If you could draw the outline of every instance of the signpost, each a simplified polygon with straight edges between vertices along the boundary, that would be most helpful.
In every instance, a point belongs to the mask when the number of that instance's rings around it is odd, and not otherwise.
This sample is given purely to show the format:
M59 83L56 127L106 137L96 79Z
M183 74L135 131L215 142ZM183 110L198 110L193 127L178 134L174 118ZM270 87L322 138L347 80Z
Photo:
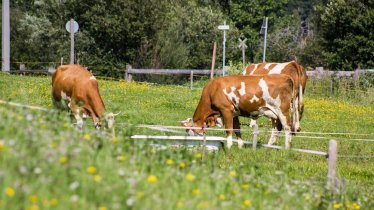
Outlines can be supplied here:
M78 23L72 19L66 23L66 29L70 34L70 48L71 46L70 53L70 64L74 64L74 33L76 33L78 31L79 27Z
M268 22L268 18L267 16L263 22L262 27L261 25L260 35L264 35L264 43L263 58L263 64L265 61L266 56L266 52L267 36Z
M9 0L3 0L2 3L2 71L10 72L10 17Z
M248 47L245 43L247 40L245 37L243 41L240 37L239 39L238 37L239 43L238 47L241 49L242 49L242 56L243 64L243 68L245 68L245 49Z
M219 30L223 30L224 35L223 40L223 59L222 63L223 61L222 71L222 75L225 76L225 47L226 43L225 45L226 41L226 31L229 30L229 25L226 25L226 21L224 21L224 25L219 25L218 28Z

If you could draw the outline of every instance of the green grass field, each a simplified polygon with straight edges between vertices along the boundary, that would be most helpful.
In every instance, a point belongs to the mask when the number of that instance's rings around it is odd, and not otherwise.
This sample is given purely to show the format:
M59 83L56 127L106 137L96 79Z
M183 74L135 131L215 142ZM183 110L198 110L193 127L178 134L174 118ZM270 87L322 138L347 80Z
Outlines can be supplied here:
M326 135L304 133L293 137L293 147L327 152L329 139L336 139L338 143L338 173L341 183L339 191L334 193L326 188L327 162L326 157L296 152L263 148L255 150L250 148L238 149L235 144L231 150L206 153L205 161L201 161L202 149L169 148L162 151L148 145L153 142L142 140L130 140L130 136L135 134L154 135L176 135L159 131L155 131L135 127L139 124L172 125L178 126L180 121L192 116L201 94L201 89L190 90L186 87L169 85L155 85L99 80L100 91L108 110L114 112L122 111L116 119L116 136L112 137L107 130L95 131L91 120L87 120L83 131L79 131L72 123L67 113L50 112L16 107L0 103L0 209L91 209L95 210L124 209L374 209L374 142L347 139L374 139L374 106L364 100L348 101L318 97L318 92L307 92L315 89L311 86L307 87L305 111L301 124L303 131L310 132L339 133L351 133L343 135ZM0 74L0 100L52 108L50 93L51 89L50 77L35 77ZM259 122L260 130L270 130L270 122L263 117ZM250 131L246 126L242 126L244 140L251 140ZM270 133L260 133L259 141L266 144ZM226 136L222 131L210 131L209 135ZM285 140L280 136L276 144L283 145ZM301 136L320 136L326 139L306 138ZM369 156L366 158L345 157L349 155L358 156ZM248 119L242 118L241 123L249 123ZM203 86L206 81L199 81L198 86Z

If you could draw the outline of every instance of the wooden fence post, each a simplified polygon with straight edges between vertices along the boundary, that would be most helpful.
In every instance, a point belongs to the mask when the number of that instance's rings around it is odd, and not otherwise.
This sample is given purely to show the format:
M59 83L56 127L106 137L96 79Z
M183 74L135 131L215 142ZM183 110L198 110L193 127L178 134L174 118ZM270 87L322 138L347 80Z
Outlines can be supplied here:
M192 91L193 87L193 71L191 71L190 76L190 88Z
M132 76L129 72L129 70L133 67L130 65L126 65L125 77L125 81L130 82L132 80Z
M217 45L215 41L213 45L213 50L212 61L211 68L210 79L213 79L214 75L215 64L216 56L216 51Z
M256 149L257 145L258 137L258 125L256 124L254 125L253 136L253 141L252 148L255 149Z
M337 185L336 171L337 161L337 143L335 140L331 140L329 141L328 158L328 173L327 186L331 189L335 189Z

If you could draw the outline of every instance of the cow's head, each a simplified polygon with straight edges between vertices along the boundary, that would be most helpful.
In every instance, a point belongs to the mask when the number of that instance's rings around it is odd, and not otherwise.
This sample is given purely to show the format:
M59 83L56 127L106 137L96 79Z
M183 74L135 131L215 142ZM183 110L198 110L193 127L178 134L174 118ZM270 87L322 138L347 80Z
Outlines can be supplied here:
M204 132L203 128L199 129L197 129L187 128L186 131L189 136L201 136L205 133ZM193 120L192 118L188 118L185 120L180 122L182 126L187 127L195 127L194 122L193 124Z
M207 118L206 123L207 127L213 127L218 126L216 127L221 127L223 126L223 122L222 118L217 115L213 115L215 116L211 116Z
M104 117L105 119L106 124L109 129L112 129L115 121L114 117L115 118L119 113L120 115L120 112L116 114L112 113L106 113Z

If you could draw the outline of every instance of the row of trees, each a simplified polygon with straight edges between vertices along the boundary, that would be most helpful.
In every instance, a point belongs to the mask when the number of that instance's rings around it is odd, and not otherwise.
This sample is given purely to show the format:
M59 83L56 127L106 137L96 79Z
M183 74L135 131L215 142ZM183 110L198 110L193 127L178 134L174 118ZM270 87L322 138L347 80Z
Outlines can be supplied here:
M11 0L11 61L13 69L18 68L19 63L26 63L29 68L52 65L58 65L61 57L69 59L69 35L65 29L65 23L72 17L80 24L80 29L76 36L76 61L103 75L114 75L116 69L123 69L127 63L135 67L172 68L209 68L213 41L219 44L217 60L219 66L221 57L222 32L216 28L226 20L230 26L227 43L227 59L235 63L241 62L241 52L238 48L238 38L248 38L246 54L248 62L262 62L262 37L258 34L265 16L269 18L267 61L280 62L294 59L308 67L323 66L331 69L350 70L358 67L371 69L374 65L374 12L372 0L271 0L267 1L255 0L91 0Z

